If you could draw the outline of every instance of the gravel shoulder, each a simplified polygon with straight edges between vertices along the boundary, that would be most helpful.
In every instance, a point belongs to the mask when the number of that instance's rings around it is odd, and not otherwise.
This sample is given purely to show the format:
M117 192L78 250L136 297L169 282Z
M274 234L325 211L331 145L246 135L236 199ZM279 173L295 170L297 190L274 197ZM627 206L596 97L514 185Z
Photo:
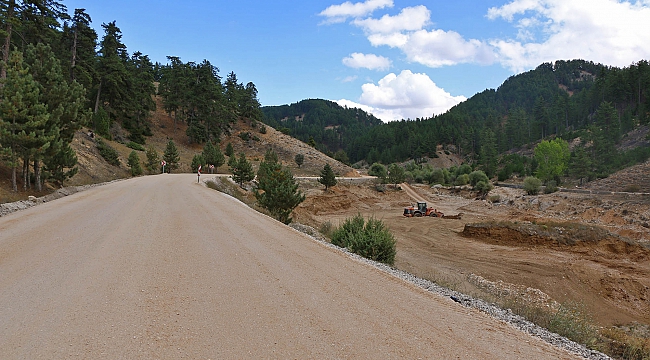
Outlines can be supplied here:
M504 322L430 292L318 242L248 208L231 198L197 184L194 174L148 176L108 184L0 218L0 338L4 358L316 358L381 358L570 359L576 356L521 331Z

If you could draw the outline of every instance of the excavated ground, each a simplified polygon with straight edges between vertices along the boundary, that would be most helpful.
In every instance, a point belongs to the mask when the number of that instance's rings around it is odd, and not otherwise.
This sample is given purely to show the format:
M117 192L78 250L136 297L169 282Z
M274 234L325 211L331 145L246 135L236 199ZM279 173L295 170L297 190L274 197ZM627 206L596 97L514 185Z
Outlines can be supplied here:
M381 219L390 227L397 240L397 256L395 266L400 269L469 294L486 295L486 284L497 288L496 292L509 288L525 293L535 293L537 297L562 303L573 302L583 304L596 322L603 326L650 322L650 233L647 228L650 215L650 199L644 196L624 195L591 195L567 193L527 196L519 189L497 188L490 193L493 199L500 197L497 203L477 199L467 190L450 190L425 186L401 185L404 190L396 190L389 186L385 192L378 192L373 183L360 184L347 181L326 192L315 181L303 180L301 186L308 196L295 212L295 220L318 228L327 223L337 227L345 218L358 214ZM461 220L434 218L406 218L402 216L403 207L422 199L446 214L464 213ZM466 230L466 224L484 223Z

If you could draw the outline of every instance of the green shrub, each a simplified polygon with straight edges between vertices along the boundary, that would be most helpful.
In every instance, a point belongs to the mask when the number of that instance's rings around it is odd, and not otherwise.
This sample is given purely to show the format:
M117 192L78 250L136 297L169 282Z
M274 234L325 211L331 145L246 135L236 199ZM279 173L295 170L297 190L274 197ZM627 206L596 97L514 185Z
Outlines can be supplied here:
M524 189L527 193L529 195L536 195L539 193L541 186L541 180L540 180L535 177L529 176L524 179Z
M145 150L144 146L138 143L131 141L130 142L126 144L126 146L134 150L141 151L145 151Z
M243 141L247 141L251 139L251 133L249 132L242 132L238 135Z
M544 190L545 194L548 194L553 193L558 191L558 187L556 183L556 181L552 180L547 183Z
M331 240L332 244L346 248L352 252L369 259L392 265L394 261L396 253L396 242L394 236L381 220L371 218L366 222L362 216L359 214L351 218L346 219L343 224L332 232Z
M474 171L469 174L469 181L471 186L476 187L477 184L482 181L486 183L489 183L489 179L486 174L482 171L480 170L476 170L478 171Z
M385 182L387 178L388 174L387 168L382 164L378 163L373 163L370 168L368 172L368 175L377 177L383 182Z
M474 187L474 189L483 194L487 194L489 192L493 189L493 185L488 181L480 180Z
M261 134L265 134L267 133L267 129L266 126L262 125L261 127L260 125L259 131Z
M457 177L454 183L456 186L460 186L467 185L469 182L469 175L467 174L462 174Z
M100 139L97 139L97 148L101 156L110 164L116 166L120 166L119 157L119 153L113 148Z
M142 175L143 171L141 166L140 159L138 155L134 149L130 154L128 158L128 165L131 170L131 175L133 176L137 176Z

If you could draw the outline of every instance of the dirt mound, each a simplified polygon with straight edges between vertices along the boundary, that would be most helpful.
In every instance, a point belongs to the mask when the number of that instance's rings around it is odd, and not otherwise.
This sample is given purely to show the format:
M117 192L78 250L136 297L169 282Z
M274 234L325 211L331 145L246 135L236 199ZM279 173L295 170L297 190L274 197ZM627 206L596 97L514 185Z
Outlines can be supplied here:
M604 179L599 180L588 183L585 187L592 190L624 192L650 193L650 161L646 161L645 163L636 165L617 172Z
M543 247L595 256L603 256L609 258L624 258L635 262L648 260L650 256L650 248L613 234L606 230L598 227L573 223L557 223L543 224L500 222L491 222L487 223L480 223L466 224L461 234L466 237L480 240L492 244L523 247Z

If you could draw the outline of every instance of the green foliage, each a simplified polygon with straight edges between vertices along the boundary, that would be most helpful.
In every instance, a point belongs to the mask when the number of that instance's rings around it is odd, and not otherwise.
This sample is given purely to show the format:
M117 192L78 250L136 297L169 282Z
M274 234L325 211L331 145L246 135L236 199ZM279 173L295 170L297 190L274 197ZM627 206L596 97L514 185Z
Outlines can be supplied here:
M226 146L225 152L224 152L226 156L231 157L232 157L234 153L234 149L232 143L229 142Z
M149 146L146 152L146 158L147 158L145 166L147 170L150 174L157 173L158 173L161 165L160 166L160 161L159 156L157 152L153 146Z
M469 174L469 184L474 187L478 184L477 183L482 181L488 183L489 181L488 177L487 176L483 171L479 170L475 171L474 171Z
M170 173L174 170L178 169L179 166L180 156L178 151L173 140L169 140L163 155L163 159L166 163L165 170Z
M266 126L262 125L261 127L260 125L259 131L261 134L265 134L267 133L267 129Z
M544 193L547 194L553 193L558 191L558 187L556 182L555 180L551 180L547 182L544 191Z
M405 169L399 165L397 164L391 164L388 168L388 182L396 185L405 181Z
M233 180L241 186L239 187L243 187L243 183L253 180L254 176L255 176L252 165L246 158L245 153L242 152L237 160L231 160L236 158L232 156L229 162L230 169L232 173Z
M346 248L352 252L369 259L392 265L394 261L396 253L396 241L393 235L381 220L371 218L367 221L359 214L351 218L346 219L343 224L332 232L331 239L332 244Z
M282 166L279 162L276 154L270 149L265 155L265 159L261 163L257 175L257 183L255 196L260 206L267 210L278 220L288 225L292 220L290 216L292 212L306 197L298 190L298 185L290 170Z
M93 117L93 121L95 133L109 140L113 139L112 138L110 132L111 122L110 118L107 112L103 108L99 108L97 112L94 113Z
M345 151L341 149L342 150L338 150L334 155L334 159L348 165L350 164L350 161Z
M438 168L434 169L433 169L428 180L430 185L440 184L444 184L448 182L445 179L445 175L443 171L443 169Z
M139 151L145 151L145 150L144 146L138 143L131 141L126 144L126 146L129 148Z
M238 135L243 141L247 141L251 139L251 133L249 132L242 132Z
M388 170L387 169L383 164L377 163L373 163L370 167L368 173L368 175L372 176L376 176L378 178L384 183L387 181L388 174Z
M217 169L225 163L225 157L218 146L214 146L210 140L204 146L202 154L205 162L205 164L212 165Z
M486 194L490 192L493 188L493 186L491 182L482 180L478 182L477 182L473 189L477 190L477 191L482 194Z
M332 169L329 164L326 164L321 172L321 176L319 177L318 182L325 186L325 190L328 190L328 188L336 185L337 184L337 180L335 175Z
M131 171L131 175L133 176L137 176L142 175L143 171L141 166L140 159L138 155L134 149L130 154L128 158L128 165Z
M527 193L529 195L537 195L539 192L541 188L542 183L541 180L535 177L530 176L525 178L523 183L524 185L524 189Z
M300 154L296 154L294 160L298 167L300 168L304 162L304 155L299 153Z
M98 138L96 142L97 148L101 156L110 164L116 166L120 165L119 157L119 153L113 148L102 140Z
M205 165L205 160L202 154L195 154L193 157L191 165L191 171L193 172L197 172L199 167Z
M545 182L557 178L563 175L567 168L570 157L570 153L567 141L557 138L556 139L549 141L544 140L537 145L534 150L535 156L538 166L536 174L539 179Z
M458 176L457 176L454 182L454 185L459 186L461 186L469 184L470 180L469 175L467 174L462 174Z

